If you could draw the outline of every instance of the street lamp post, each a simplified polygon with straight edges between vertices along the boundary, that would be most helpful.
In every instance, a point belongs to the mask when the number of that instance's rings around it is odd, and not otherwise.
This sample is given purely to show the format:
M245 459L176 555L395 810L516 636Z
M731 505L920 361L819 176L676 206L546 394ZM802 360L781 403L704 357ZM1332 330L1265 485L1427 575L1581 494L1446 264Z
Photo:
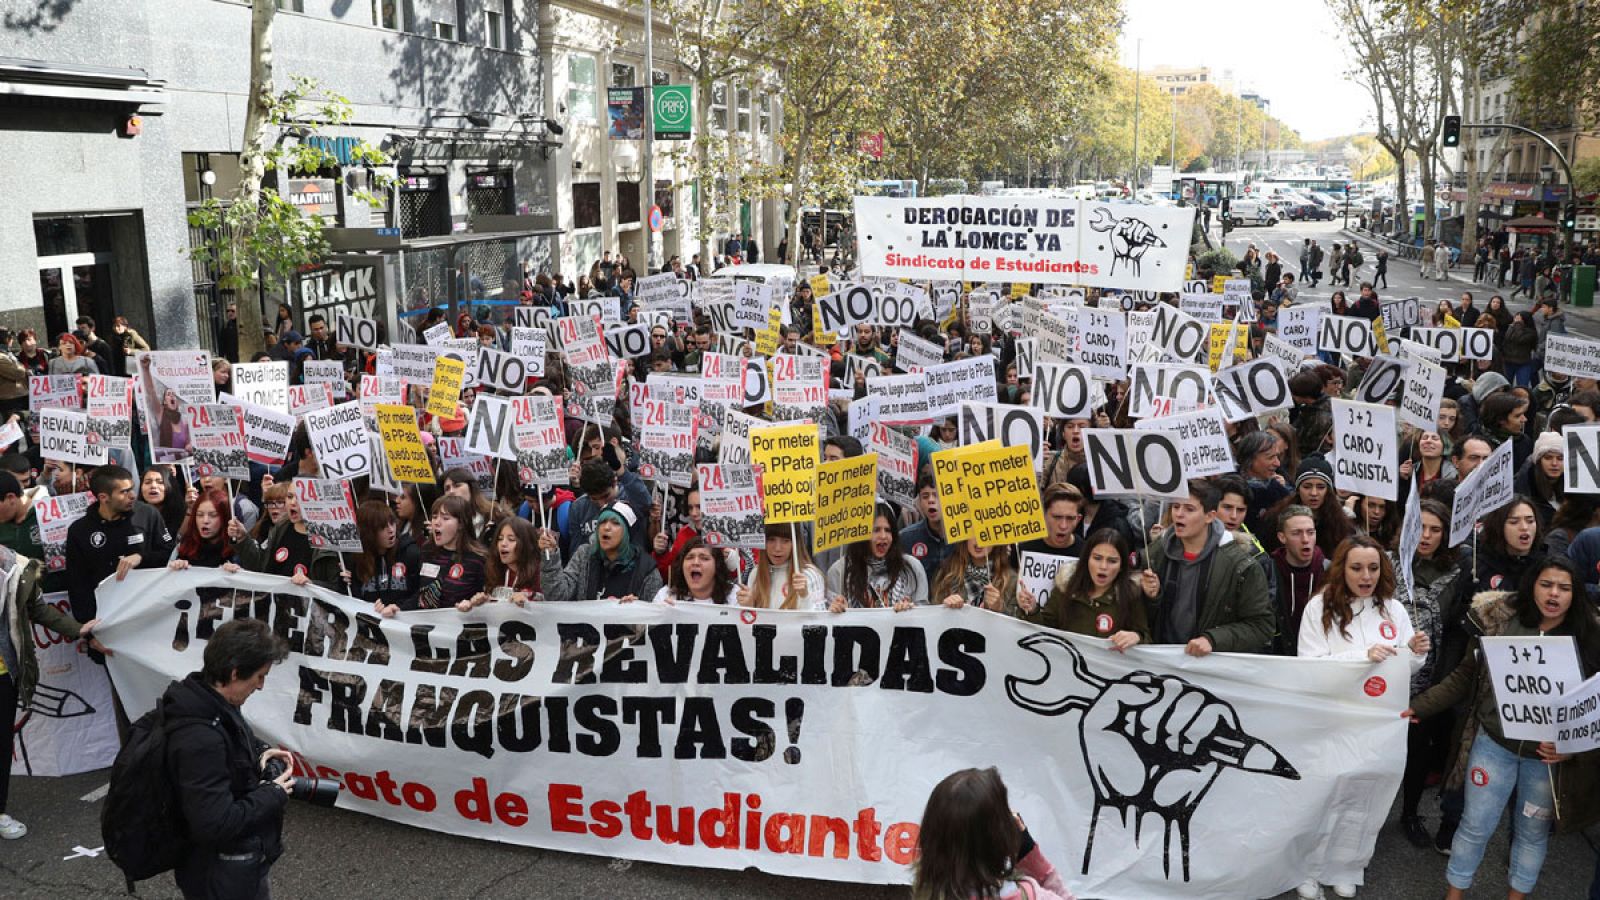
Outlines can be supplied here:
M1570 164L1566 156L1548 137L1532 129L1518 125L1502 123L1462 123L1461 128L1488 129L1504 128L1531 136L1545 145L1552 153L1561 166L1567 181L1568 203L1576 203L1576 186ZM1564 244L1569 248L1573 242L1572 230L1559 220ZM1543 205L1543 188L1541 184L1541 212Z

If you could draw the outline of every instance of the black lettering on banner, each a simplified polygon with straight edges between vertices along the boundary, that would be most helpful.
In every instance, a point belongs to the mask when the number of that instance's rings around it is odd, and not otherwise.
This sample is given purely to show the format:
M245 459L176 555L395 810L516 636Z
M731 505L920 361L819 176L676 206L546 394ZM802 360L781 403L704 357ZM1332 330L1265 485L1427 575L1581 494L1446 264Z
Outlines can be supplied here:
M880 295L877 318L879 323L886 327L896 328L914 324L915 316L915 304L914 299L894 291L884 290Z
M1175 369L1154 365L1136 365L1130 368L1131 382L1131 399L1129 409L1130 414L1138 416L1148 412L1157 399L1170 398L1187 407L1198 407L1204 403L1209 389L1206 374L1194 369ZM1189 390L1186 398L1185 393L1186 386Z
M362 349L375 350L379 343L378 326L376 320L349 316L341 314L336 318L336 340L339 345L357 347Z
M1194 361L1207 359L1209 352L1209 330L1206 325L1169 306L1163 304L1157 306L1157 317L1152 337L1155 343L1168 353L1182 360Z
M1462 359L1482 360L1492 358L1494 330L1486 328L1465 327L1461 329L1461 346L1460 355Z
M495 390L513 394L523 394L528 376L527 362L520 357L489 348L480 347L476 358L477 363L474 379L481 385L486 385Z
M1352 356L1369 357L1376 354L1375 339L1368 320L1356 317L1323 315L1320 320L1317 348L1323 351L1341 353Z
M733 324L734 312L734 304L732 300L720 302L711 302L704 305L704 309L711 321L713 330L720 334L739 334L743 330Z
M1564 488L1567 493L1600 494L1600 427L1569 426L1564 430L1565 448Z
M1016 341L1016 355L1014 360L1019 378L1032 379L1035 375L1037 360L1037 339L1024 339Z
M751 406L764 402L770 396L770 382L769 373L765 365L758 362L748 363L744 368L743 382L744 406Z
M1461 329L1444 328L1418 329L1416 335L1419 341L1440 352L1441 363L1451 363L1459 361L1462 357L1462 346Z
M606 332L604 337L613 357L631 359L646 356L649 352L649 326L632 326L634 327L612 329Z
M1182 491L1186 480L1179 441L1172 435L1164 432L1103 429L1089 429L1084 432L1086 457L1092 484L1096 492L1114 496L1154 495L1159 496L1172 496Z
M1040 458L1044 442L1044 428L1037 411L1015 406L966 402L961 405L958 420L961 445L982 443L997 438L1004 447L1027 446L1030 450L1030 456L1036 460Z
M476 396L469 420L466 446L469 452L483 456L502 457L510 450L512 429L511 402L483 394Z
M1385 405L1404 384L1406 372L1409 368L1409 362L1389 356L1379 355L1373 358L1355 392L1355 399L1362 402Z
M1238 421L1274 410L1286 408L1290 403L1287 381L1282 369L1274 361L1263 359L1225 369L1213 375L1213 390L1228 422Z
M1092 382L1086 370L1076 366L1040 363L1035 366L1035 386L1034 407L1043 410L1047 416L1060 419L1089 418L1094 404Z
M822 330L826 332L836 332L873 319L877 311L872 291L865 284L848 284L829 296L816 299L822 319Z

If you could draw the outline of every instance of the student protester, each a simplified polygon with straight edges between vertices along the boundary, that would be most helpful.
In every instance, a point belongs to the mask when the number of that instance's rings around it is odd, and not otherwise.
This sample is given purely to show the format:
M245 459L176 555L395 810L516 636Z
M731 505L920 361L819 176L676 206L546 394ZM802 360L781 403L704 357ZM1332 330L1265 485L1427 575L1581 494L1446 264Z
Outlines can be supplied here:
M462 612L491 601L509 602L519 607L544 598L539 589L540 550L538 529L526 520L515 516L506 516L495 525L487 561L485 589L457 606Z
M1534 442L1529 461L1517 471L1514 480L1514 491L1532 500L1541 529L1547 530L1565 495L1563 482L1565 441L1561 435L1550 430L1540 434Z
M1016 597L1018 576L1010 545L980 546L975 537L959 543L938 571L930 586L930 601L942 603L945 607L958 608L970 604L1013 616L1019 615Z
M1238 443L1235 454L1239 471L1246 480L1248 492L1245 498L1249 507L1244 522L1253 533L1265 532L1269 518L1268 511L1289 496L1293 490L1278 469L1282 456L1282 448L1276 435L1265 430L1246 434Z
M1332 468L1326 459L1320 456L1313 456L1302 461L1296 475L1294 492L1272 512L1280 516L1282 511L1292 505L1302 506L1311 511L1315 520L1317 545L1325 558L1329 558L1340 543L1353 532L1351 521L1344 509L1338 502L1333 482Z
M228 524L232 519L227 494L218 490L211 490L201 494L191 507L180 530L178 544L168 568L180 570L192 567L222 568L231 573L239 571L232 542L228 535Z
M1153 524L1141 521L1136 524L1133 520L1133 511L1120 500L1096 496L1086 464L1075 465L1068 473L1067 481L1084 498L1078 530L1079 537L1084 537L1103 528L1109 528L1121 534L1130 546L1137 549L1143 546L1144 529Z
M825 575L811 562L805 543L794 543L789 525L765 525L765 549L745 583L747 592L740 597L740 604L755 608L789 610L819 608L825 606L826 588Z
M674 562L668 581L652 596L652 602L672 604L683 603L710 603L718 605L740 605L742 595L747 591L739 585L736 574L728 565L723 555L710 547L701 539L695 539L688 544Z
M411 602L420 586L421 548L408 533L400 533L398 517L383 499L369 498L356 508L357 529L362 545L362 552L354 561L354 583L358 588L358 598L378 608L407 606Z
M1092 534L1083 543L1083 554L1075 564L1058 571L1046 605L1041 609L1030 591L1018 591L1018 602L1023 618L1032 623L1071 632L1107 638L1115 650L1122 651L1150 640L1145 604L1138 585L1132 576L1131 549L1116 531L1103 529Z
M1215 517L1219 491L1203 481L1190 480L1186 497L1172 504L1172 528L1153 543L1140 583L1144 596L1151 602L1152 636L1156 643L1185 645L1187 654L1202 657L1212 652L1259 652L1267 648L1273 632L1274 616L1264 574L1245 549L1235 542Z
M1524 432L1529 410L1529 400L1508 390L1492 394L1482 401L1479 414L1479 425L1476 433L1486 439L1493 449L1508 441L1512 443L1513 470L1519 470L1531 456L1534 440Z
M1392 548L1397 539L1400 526L1400 507L1380 497L1369 495L1352 495L1351 500L1351 516L1357 533L1364 534L1374 539L1387 550ZM1402 473L1400 477L1405 478L1407 473Z
M146 470L141 479L139 492L140 499L157 510L170 534L177 534L184 522L187 506L186 491L176 484L171 467L163 464L156 464Z
M557 554L557 538L547 530L539 536L542 559L541 583L547 600L557 602L613 599L636 600L653 597L661 589L663 582L653 559L632 541L635 511L629 504L618 502L602 510L596 518L593 536L575 548L564 569Z
M1064 482L1051 485L1044 491L1043 505L1048 533L1043 537L1020 545L1020 552L1072 558L1079 557L1083 542L1076 536L1076 529L1082 518L1083 497L1075 488Z
M1451 458L1450 463L1455 472L1454 477L1443 477L1426 484L1423 489L1423 497L1438 500L1448 506L1452 505L1455 487L1488 458L1494 448L1487 438L1476 434L1468 434L1455 442L1450 452Z
M1256 564L1261 567L1267 583L1268 596L1275 597L1277 593L1277 572L1265 548L1247 525L1251 492L1244 478L1234 472L1212 478L1212 485L1217 489L1219 496L1216 517L1234 540L1242 545Z
M1472 886L1488 843L1513 797L1508 878L1511 898L1524 897L1534 890L1544 862L1552 823L1561 828L1569 818L1587 817L1593 798L1573 791L1582 781L1562 776L1570 771L1569 755L1557 753L1553 743L1507 740L1481 642L1446 679L1420 696L1401 714L1414 722L1425 721L1465 701L1472 706L1447 783L1465 789L1465 810L1454 836L1445 877L1449 886L1445 900L1461 900ZM1530 569L1517 590L1487 592L1473 599L1470 615L1475 630L1483 637L1569 636L1574 640L1584 678L1600 670L1600 629L1588 604L1574 601L1583 577L1571 561L1551 556Z
M928 603L928 585L923 567L918 560L902 551L900 538L894 527L894 509L886 503L880 502L875 507L872 538L847 545L844 557L830 567L827 573L826 588L831 612L842 612L848 608L894 608L897 612Z
M1395 591L1402 598L1416 633L1428 636L1430 647L1411 679L1411 696L1419 695L1433 685L1442 674L1437 664L1444 639L1445 605L1451 598L1447 595L1462 567L1455 549L1449 546L1450 509L1435 500L1420 501L1421 533L1410 565L1414 585L1404 582L1398 556L1404 548L1391 552L1397 576ZM1430 775L1443 769L1453 717L1442 715L1408 731L1406 766L1402 782L1401 830L1412 844L1422 850L1434 846L1434 840L1422 823L1418 809Z
M105 465L95 470L89 482L95 499L83 516L69 526L65 548L69 597L74 618L87 622L96 618L96 587L108 576L114 574L119 582L134 568L163 568L170 558L173 540L156 509L135 499L133 474L121 466Z
M691 486L684 496L684 511L689 524L679 527L676 535L669 537L664 530L656 532L652 545L657 566L663 580L667 578L672 565L691 542L702 537L703 516L699 486ZM788 533L788 526L784 526L785 532Z
M263 488L262 495L263 514L250 531L251 536L258 542L264 541L271 529L288 520L290 499L292 491L290 483L274 483Z
M1456 474L1453 464L1446 457L1446 440L1439 432L1422 430L1407 427L1402 434L1399 450L1401 459L1413 463L1413 488L1426 491L1430 485L1443 479L1454 479Z
M1328 560L1317 543L1317 528L1314 513L1303 505L1293 504L1286 507L1278 514L1277 535L1279 547L1270 554L1276 573L1275 611L1276 627L1272 648L1274 655L1296 656L1299 630L1305 609L1311 598L1321 589L1327 574Z
M469 469L458 467L446 471L440 480L443 493L458 496L467 501L472 510L471 531L475 538L481 541L487 538L488 531L503 511L498 510L494 498L485 494L476 476Z
M408 489L392 496L391 505L397 518L399 535L419 545L427 539L428 525L427 506L422 497L420 486L412 485ZM271 513L270 501L264 501L269 514Z
M581 547L587 545L595 532L600 513L620 503L627 506L632 514L627 518L630 544L642 551L651 546L647 534L651 502L650 491L636 474L624 471L619 480L617 470L622 464L621 459L595 458L581 465L578 484L581 495L569 506L566 531L561 534L563 558L570 560ZM614 455L614 451L608 450L602 456Z
M903 529L898 536L898 543L906 548L908 553L918 561L923 575L924 583L931 582L940 568L955 548L946 541L942 516L942 510L934 478L930 470L920 475L917 481L915 502L917 510L922 516L922 521ZM830 595L836 593L830 588Z
M296 499L291 491L286 498L286 516L284 520L270 527L264 540L259 541L248 533L237 518L230 518L227 527L228 536L235 544L238 562L250 571L289 577L294 584L303 585L313 582L330 590L343 591L346 587L341 577L346 576L338 553L330 549L312 547L309 536L309 527L302 515Z
M1600 495L1575 493L1565 496L1560 506L1552 517L1542 543L1542 550L1545 555L1560 556L1569 556L1569 549L1576 536L1585 530L1600 524Z
M54 631L70 640L86 640L96 652L105 655L110 653L90 634L98 624L98 618L82 622L45 601L42 587L45 567L38 557L23 557L8 549L0 549L0 567L8 573L0 583L0 716L8 724L0 729L0 840L15 840L27 835L28 827L7 813L9 782L13 760L14 723L19 710L28 708L39 680L41 669L33 636L35 624ZM7 505L22 495L11 473L0 473L0 491Z
M423 548L419 566L420 581L414 607L401 605L401 609L430 609L456 606L481 591L486 582L484 546L475 538L472 526L474 510L467 500L456 494L445 494L434 501L430 523L430 539ZM396 611L393 607L386 607L379 612L387 616Z
M1405 650L1412 674L1418 672L1432 644L1426 633L1414 632L1409 614L1395 597L1395 572L1382 546L1370 536L1357 533L1342 543L1335 553L1326 587L1308 603L1298 636L1299 657L1344 660L1368 660L1377 664ZM1321 887L1314 878L1297 887L1298 896L1307 900L1321 898ZM1353 883L1337 883L1332 886L1337 897L1353 898L1358 887Z
M1045 858L1019 816L1011 809L1003 781L996 768L960 770L946 777L932 790L920 822L911 896L915 900L966 900L970 898L993 898L997 900L1075 900L1053 865Z

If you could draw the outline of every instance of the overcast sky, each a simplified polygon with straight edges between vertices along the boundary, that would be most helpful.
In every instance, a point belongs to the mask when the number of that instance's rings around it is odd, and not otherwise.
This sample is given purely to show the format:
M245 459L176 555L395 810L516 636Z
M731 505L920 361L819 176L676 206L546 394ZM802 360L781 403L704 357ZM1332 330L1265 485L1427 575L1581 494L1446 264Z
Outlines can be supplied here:
M1124 0L1127 17L1120 40L1122 63L1134 67L1136 41L1142 39L1142 65L1147 70L1161 64L1184 67L1204 65L1212 68L1212 77L1220 79L1224 69L1233 69L1235 81L1244 89L1255 89L1271 102L1270 112L1309 140L1374 129L1371 100L1363 89L1348 80L1345 41L1337 36L1324 0Z

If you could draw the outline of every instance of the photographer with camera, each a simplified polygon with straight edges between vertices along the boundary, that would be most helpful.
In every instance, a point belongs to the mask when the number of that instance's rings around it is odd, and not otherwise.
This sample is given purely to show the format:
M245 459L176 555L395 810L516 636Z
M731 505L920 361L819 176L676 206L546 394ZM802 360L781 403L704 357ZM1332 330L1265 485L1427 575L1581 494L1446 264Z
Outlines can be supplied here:
M174 871L177 885L188 900L252 900L269 897L269 869L282 852L281 837L284 808L295 784L289 752L270 748L254 736L239 709L262 686L273 665L287 658L288 644L260 620L238 619L220 626L205 646L203 669L169 686L157 707L165 719L165 770L189 842Z
M913 900L966 900L977 896L1002 900L1073 900L1074 895L1068 890L1054 866L1044 857L1021 819L1010 807L1006 788L996 768L959 770L942 780L930 794L920 825L912 891Z

